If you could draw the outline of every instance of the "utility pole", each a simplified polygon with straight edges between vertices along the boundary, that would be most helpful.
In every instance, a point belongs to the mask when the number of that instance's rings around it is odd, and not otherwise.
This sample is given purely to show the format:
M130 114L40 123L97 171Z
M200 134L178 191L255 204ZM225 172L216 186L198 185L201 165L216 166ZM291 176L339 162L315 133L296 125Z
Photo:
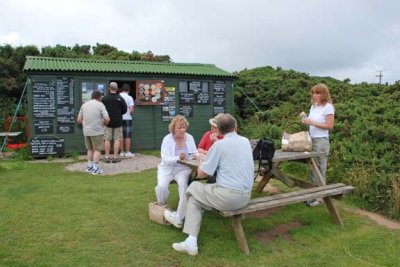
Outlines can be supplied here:
M381 84L381 81L383 76L382 72L386 70L380 70L376 71L380 73L379 74L375 76L379 78L379 84Z

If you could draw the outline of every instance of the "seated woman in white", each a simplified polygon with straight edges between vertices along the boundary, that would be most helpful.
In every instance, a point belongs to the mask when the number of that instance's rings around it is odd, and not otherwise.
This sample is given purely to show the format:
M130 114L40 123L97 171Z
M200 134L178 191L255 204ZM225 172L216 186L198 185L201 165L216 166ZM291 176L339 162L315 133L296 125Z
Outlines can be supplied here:
M183 165L176 162L180 159L182 160L188 157L189 153L197 154L197 148L193 136L185 132L190 124L183 115L178 115L173 118L169 125L170 134L164 137L161 147L161 162L158 166L157 179L157 185L155 189L158 204L166 204L169 194L168 188L171 181L175 180L178 184L179 200L177 211L180 212L188 184L188 182L191 171L189 167Z

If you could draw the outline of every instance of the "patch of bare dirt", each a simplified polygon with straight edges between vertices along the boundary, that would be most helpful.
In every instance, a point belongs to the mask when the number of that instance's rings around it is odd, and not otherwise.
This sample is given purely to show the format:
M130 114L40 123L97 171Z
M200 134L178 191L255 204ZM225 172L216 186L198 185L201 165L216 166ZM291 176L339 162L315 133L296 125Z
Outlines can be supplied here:
M281 224L269 231L256 233L256 239L260 242L266 244L271 242L278 238L280 238L287 241L292 241L293 239L290 233L291 230L301 228L304 226L298 221L293 221L287 224Z
M361 215L366 216L377 223L377 224L381 225L390 229L400 229L400 222L388 219L381 215L363 210L359 209L357 209L356 208L355 213Z

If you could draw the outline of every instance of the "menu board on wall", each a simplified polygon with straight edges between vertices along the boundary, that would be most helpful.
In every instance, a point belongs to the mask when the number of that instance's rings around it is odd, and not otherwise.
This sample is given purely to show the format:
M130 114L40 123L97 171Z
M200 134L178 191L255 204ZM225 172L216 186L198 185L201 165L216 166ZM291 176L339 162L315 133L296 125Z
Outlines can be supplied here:
M161 117L162 121L171 121L174 116L176 115L175 98L175 87L165 87L165 93L164 102L162 106L161 107Z
M213 107L213 112L214 116L220 113L225 113L225 107Z
M191 81L189 82L179 82L180 102L180 103L185 104L193 104L206 105L210 104L209 84L208 82L200 81Z
M202 91L202 82L198 81L192 81L188 83L189 91L195 94L196 94Z
M74 127L75 129L74 125L64 124L65 125L60 124L58 125L57 126L57 133L60 134L65 134L74 133Z
M53 133L53 121L49 120L35 120L34 123L35 134L49 134Z
M188 118L189 117L193 117L193 106L191 105L181 105L179 109L179 113L184 116Z
M33 138L30 144L31 152L32 156L35 157L44 157L58 155L63 155L65 146L63 138L51 137L46 137L37 137Z
M164 89L164 81L154 80L152 81L137 81L136 96L136 101L137 105L160 105L163 103L165 94Z
M37 118L54 118L55 116L56 105L55 92L55 81L34 81L32 85L32 96L33 112L33 116Z
M57 122L60 123L69 123L73 124L75 123L75 119L74 114L75 111L73 106L58 106L57 109Z
M196 95L196 104L210 104L210 96L208 92L207 93L201 92L197 94Z
M226 85L224 81L216 81L214 82L213 91L213 109L214 115L218 114L219 113L225 113L226 101Z
M70 77L57 77L56 80L57 103L57 105L69 105L73 106L74 104L74 79Z
M192 93L180 93L180 103L183 104L193 104L194 102L194 94Z

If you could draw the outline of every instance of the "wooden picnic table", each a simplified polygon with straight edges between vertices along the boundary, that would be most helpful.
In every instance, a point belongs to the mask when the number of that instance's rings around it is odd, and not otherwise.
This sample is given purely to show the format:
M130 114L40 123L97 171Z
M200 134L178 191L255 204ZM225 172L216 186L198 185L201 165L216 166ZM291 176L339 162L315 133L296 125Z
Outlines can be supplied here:
M322 152L313 151L309 152L284 152L278 149L275 153L273 160L273 166L271 172L267 174L265 174L255 190L255 192L261 192L271 178L274 178L279 180L286 185L290 187L298 186L304 188L316 187L312 183L303 181L295 177L292 177L285 174L279 168L281 163L291 161L299 161L309 163L310 169L315 175L317 178L317 185L323 185L323 180L321 175L319 172L314 158L320 156ZM189 183L197 179L197 169L200 162L196 159L194 160L178 160L178 163L190 167L192 170L189 181ZM265 170L267 166L265 164L260 167Z
M192 171L191 172L189 179L189 184L195 180L199 180L201 179L197 178L197 170L199 162L198 159L194 159L192 160L178 160L178 164L179 163L186 166L190 167ZM204 179L206 179L205 177Z
M276 195L251 199L247 207L239 210L231 211L218 211L223 217L232 217L232 223L237 240L240 248L244 253L249 254L250 252L244 233L241 221L245 218L247 213L266 210L297 203L317 198L323 198L324 201L334 223L343 226L343 223L333 203L332 198L340 199L344 193L354 191L354 187L341 184L324 185L323 178L316 164L315 158L321 155L322 152L313 151L309 152L285 152L277 150L274 156L271 171L268 171L267 163L262 162L260 170L261 170L262 178L254 191L261 192L271 178L279 180L286 185L290 187L298 186L304 188L300 190ZM286 174L281 171L280 166L283 162L298 161L308 164L311 172L314 178L314 182L308 182ZM198 160L178 160L178 163L182 164L191 168L192 170L190 177L189 183L196 179L197 181L197 169L199 164Z

